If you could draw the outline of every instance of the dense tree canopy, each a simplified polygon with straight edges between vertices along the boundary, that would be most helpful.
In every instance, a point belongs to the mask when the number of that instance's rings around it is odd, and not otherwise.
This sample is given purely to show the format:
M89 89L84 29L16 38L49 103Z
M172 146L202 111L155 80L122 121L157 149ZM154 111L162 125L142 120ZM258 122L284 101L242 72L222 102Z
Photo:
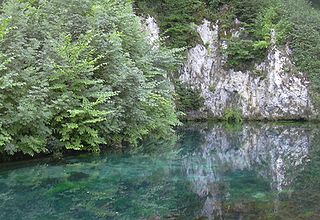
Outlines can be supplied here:
M146 33L142 32L141 20L133 12L131 2L125 0L9 0L2 4L0 19L0 151L12 154L19 152L31 155L42 152L51 152L65 149L99 151L99 147L127 143L134 144L150 132L162 135L170 131L170 127L178 123L172 97L172 87L166 77L176 62L174 51L163 48L159 50L153 50L146 39Z

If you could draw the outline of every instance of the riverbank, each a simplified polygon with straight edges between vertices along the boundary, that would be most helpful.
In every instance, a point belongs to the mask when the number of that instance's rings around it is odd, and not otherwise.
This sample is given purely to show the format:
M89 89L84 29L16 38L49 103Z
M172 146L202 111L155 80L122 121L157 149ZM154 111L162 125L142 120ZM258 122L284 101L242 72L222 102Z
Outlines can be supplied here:
M68 150L53 152L47 154L45 153L36 154L33 156L27 154L19 153L12 155L0 154L0 164L3 165L9 164L14 162L35 161L39 160L52 161L57 161L62 160L67 157L73 156L77 156L86 154L90 155L91 154L107 154L111 152L126 152L132 150L137 149L141 150L141 147L145 145L149 142L151 143L156 141L158 139L152 140L152 134L149 137L139 142L138 146L133 146L127 145L120 147L119 146L113 147L112 146L108 147L105 146L100 148L100 153L94 153L86 151L82 151ZM227 122L221 119L215 119L211 118L210 120L202 119L184 120L182 125L175 128L175 134L173 133L166 138L164 137L158 140L161 141L165 141L169 139L171 135L176 137L179 133L181 131L185 129L200 126L212 126L216 124L223 125L226 129L233 130L238 130L248 125L253 126L271 125L274 126L297 126L313 128L319 127L320 123L317 121L290 120L284 121L261 121L245 120L240 122L242 123Z

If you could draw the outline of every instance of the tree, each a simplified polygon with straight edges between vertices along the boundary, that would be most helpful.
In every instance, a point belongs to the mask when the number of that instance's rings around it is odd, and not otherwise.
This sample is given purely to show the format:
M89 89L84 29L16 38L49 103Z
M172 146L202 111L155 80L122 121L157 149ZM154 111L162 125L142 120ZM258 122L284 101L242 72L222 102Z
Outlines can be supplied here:
M177 61L175 51L166 49L153 50L146 39L146 33L141 32L142 28L140 18L135 15L130 1L102 0L18 0L8 0L3 5L0 17L1 23L0 34L1 74L0 91L0 152L12 153L21 152L32 155L41 152L50 152L63 149L98 151L101 146L108 146L116 144L134 144L153 131L164 135L178 122L173 101L172 88L167 77Z

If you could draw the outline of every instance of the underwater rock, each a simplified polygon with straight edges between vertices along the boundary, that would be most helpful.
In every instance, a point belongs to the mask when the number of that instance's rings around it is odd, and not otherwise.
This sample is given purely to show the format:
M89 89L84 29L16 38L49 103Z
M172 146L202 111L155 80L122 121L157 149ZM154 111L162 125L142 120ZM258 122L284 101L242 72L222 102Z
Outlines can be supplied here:
M89 178L90 175L82 172L71 172L69 177L68 178L69 181L81 181Z

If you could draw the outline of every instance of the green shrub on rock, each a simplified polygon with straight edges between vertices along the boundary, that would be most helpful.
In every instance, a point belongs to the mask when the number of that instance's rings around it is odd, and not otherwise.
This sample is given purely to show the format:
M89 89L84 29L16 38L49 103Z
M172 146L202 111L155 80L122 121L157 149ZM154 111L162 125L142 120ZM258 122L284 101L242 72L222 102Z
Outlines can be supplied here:
M176 89L177 97L177 109L183 112L193 111L197 111L198 110L202 107L204 106L204 99L201 93L198 89L192 88L190 86L180 82L181 81L176 81L175 85Z
M230 123L242 123L243 121L243 117L242 112L238 109L231 108L227 108L224 113L223 117L223 121L224 120Z

